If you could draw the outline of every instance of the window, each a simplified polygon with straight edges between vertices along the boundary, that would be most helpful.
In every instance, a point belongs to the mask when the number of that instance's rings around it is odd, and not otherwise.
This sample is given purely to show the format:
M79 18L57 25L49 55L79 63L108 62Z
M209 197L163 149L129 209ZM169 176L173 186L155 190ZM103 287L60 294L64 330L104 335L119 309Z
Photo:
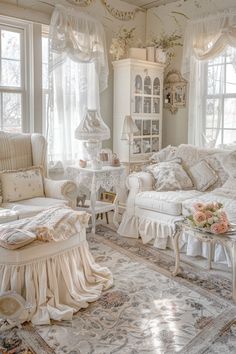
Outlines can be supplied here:
M29 54L31 46L30 34L31 24L24 21L5 18L0 16L0 129L11 132L26 132L30 131L31 124L29 116L30 117L34 115L30 114L31 104L29 99L30 95L32 72L32 61Z
M236 53L236 48L228 47L226 51L219 56L212 60L209 60L205 66L206 71L205 80L205 87L204 104L203 108L204 112L203 117L205 117L204 128L206 141L208 145L222 147L232 145L236 145L236 67L235 63Z

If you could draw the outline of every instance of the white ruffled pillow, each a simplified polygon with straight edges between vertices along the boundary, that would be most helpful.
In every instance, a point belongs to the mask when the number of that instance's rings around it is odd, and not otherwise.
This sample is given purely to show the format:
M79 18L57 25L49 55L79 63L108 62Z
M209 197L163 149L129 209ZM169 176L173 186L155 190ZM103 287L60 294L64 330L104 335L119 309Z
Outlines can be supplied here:
M0 179L2 190L2 194L3 202L11 202L29 199L36 197L44 197L43 175L43 171L41 167L33 167L28 168L24 169L4 171L0 173Z
M155 180L155 184L154 187L156 191L169 191L189 189L193 188L193 184L192 181L178 160L177 161L173 160L173 161L160 162L160 163L148 166L145 170L152 174Z

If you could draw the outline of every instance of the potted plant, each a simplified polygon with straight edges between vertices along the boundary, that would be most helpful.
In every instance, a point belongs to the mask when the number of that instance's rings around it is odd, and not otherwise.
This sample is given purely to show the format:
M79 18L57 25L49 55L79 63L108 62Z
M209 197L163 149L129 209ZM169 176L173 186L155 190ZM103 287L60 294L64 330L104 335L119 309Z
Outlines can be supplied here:
M182 44L180 41L182 37L174 32L173 33L169 35L164 33L162 33L159 37L153 38L151 42L152 48L154 48L155 53L154 54L154 61L162 63L166 63L166 62L170 63L171 59L175 56L174 47L178 46L182 46ZM147 57L148 55L148 50L147 52ZM149 48L151 47L146 47Z
M110 51L109 51L115 61L125 57L127 55L128 49L130 46L134 38L134 34L135 28L132 28L129 30L125 28L121 28L119 31L112 40L111 46L110 47Z

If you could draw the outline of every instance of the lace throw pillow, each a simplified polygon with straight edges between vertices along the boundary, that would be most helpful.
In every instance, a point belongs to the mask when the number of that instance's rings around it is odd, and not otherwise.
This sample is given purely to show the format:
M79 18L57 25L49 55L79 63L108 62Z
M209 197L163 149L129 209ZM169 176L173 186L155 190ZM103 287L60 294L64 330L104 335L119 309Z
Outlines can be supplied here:
M211 186L216 183L218 179L218 175L216 173L209 165L206 161L201 161L189 168L189 173L194 183L194 185L198 191L205 191Z
M11 202L38 197L44 197L44 190L42 172L42 167L32 167L26 169L16 170L4 171L0 173L0 179L2 188L2 192L3 202Z
M8 249L17 249L22 247L32 242L36 239L36 236L31 232L30 231L17 229L16 227L7 225L8 226L4 225L0 227L0 246L1 246Z
M190 178L184 169L181 164L175 161L168 161L166 162L162 162L158 164L152 165L147 168L147 171L151 173L155 179L155 183L154 187L156 191L170 191L177 190L190 189L194 186Z

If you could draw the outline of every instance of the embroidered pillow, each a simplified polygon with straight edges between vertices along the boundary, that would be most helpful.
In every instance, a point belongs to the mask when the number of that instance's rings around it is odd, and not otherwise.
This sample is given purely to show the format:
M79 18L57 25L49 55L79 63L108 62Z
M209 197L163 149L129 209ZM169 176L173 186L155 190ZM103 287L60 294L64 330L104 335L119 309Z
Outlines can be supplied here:
M190 178L180 163L175 161L167 161L163 162L149 166L147 169L153 175L155 179L155 184L154 186L156 191L168 191L179 190L190 189L194 186Z
M23 200L32 198L37 197L44 197L44 192L42 172L42 167L31 167L26 169L8 171L4 171L0 173L0 177L2 188L2 192L3 202L11 202Z
M14 227L14 225L10 226L11 225L4 225L0 227L0 246L11 250L20 248L32 242L36 239L36 235L33 233L27 230L21 230Z
M206 161L201 161L189 168L189 173L194 183L194 185L198 191L205 191L211 186L218 180L218 176L216 173L209 165Z

